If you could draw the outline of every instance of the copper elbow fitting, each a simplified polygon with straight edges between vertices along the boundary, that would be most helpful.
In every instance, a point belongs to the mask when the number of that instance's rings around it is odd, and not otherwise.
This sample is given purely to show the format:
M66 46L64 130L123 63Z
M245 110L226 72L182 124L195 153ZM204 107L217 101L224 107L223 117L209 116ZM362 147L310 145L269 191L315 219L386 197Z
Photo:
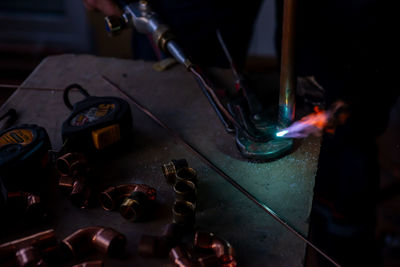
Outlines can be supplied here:
M191 261L187 252L180 246L176 246L170 250L169 255L170 260L173 262L174 266L181 267L193 267L197 266L196 264Z
M88 166L86 158L83 154L79 153L68 153L56 159L56 165L57 169L61 175L66 175L71 176L73 177L86 172L88 171Z
M216 236L212 233L202 232L196 232L194 242L195 247L206 249L210 249L214 251L215 255L220 259L222 266L227 267L233 267L237 265L235 257L235 253L233 248L230 243L223 239Z
M52 254L58 249L58 245L54 230L47 230L33 235L10 242L0 245L0 266L14 266L16 265L21 267L24 266L45 266L45 263L42 257L48 257Z
M176 175L177 171L182 168L187 167L188 167L188 162L185 160L187 159L181 159L177 160L172 160L162 166L162 171L168 183L175 183Z
M122 251L126 244L126 240L125 236L111 228L95 227L88 227L86 228L80 229L64 239L62 243L65 249L75 258L79 258L92 251L96 250L111 257L116 256Z
M156 190L153 188L143 184L137 184L133 191L129 196L125 198L120 207L119 211L122 216L126 219L132 221L136 221L144 217L152 207L155 201L156 197Z

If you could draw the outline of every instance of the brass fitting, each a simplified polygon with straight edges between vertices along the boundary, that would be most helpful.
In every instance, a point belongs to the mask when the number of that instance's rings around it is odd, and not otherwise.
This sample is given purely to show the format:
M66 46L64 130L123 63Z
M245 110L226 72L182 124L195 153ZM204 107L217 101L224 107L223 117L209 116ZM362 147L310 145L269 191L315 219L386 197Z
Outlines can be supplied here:
M178 170L176 174L176 180L188 180L196 184L197 180L197 172L193 168L187 167L183 167Z
M195 204L187 201L177 200L176 202L175 200L173 207L172 206L173 218L173 223L179 224L188 227L193 227L195 222Z
M75 267L103 267L103 262L101 261L88 261L90 262L85 262L72 266Z
M169 162L163 165L162 167L162 171L168 183L175 183L176 175L177 171L182 168L187 167L188 167L188 162L184 159L174 160L174 159Z
M198 231L195 233L194 246L198 248L207 249L213 250L215 254L220 260L223 267L234 267L238 265L235 258L235 254L234 250L230 244L230 243L223 239L216 236L212 233L206 232L200 232Z
M180 225L172 223L174 224L167 224L162 235L163 236L158 236L142 235L142 236L139 242L138 248L138 252L140 256L147 257L159 257L157 258L166 257L168 253L172 247L177 245L180 241L185 232L185 228Z
M143 184L139 184L135 186L133 191L129 196L125 198L121 205L119 210L121 215L126 219L132 221L136 221L140 219L145 217L150 209L152 209L156 198L156 190L153 188Z
M68 153L56 159L56 167L60 174L63 175L67 175L73 177L74 177L81 174L85 174L89 170L88 163L86 158L83 154L79 153Z
M189 202L196 203L196 186L192 181L188 180L177 180L173 187L173 189L175 193L175 199L178 200L188 201Z
M35 266L46 266L43 258L48 258L58 250L58 245L54 230L51 229L46 231L40 232L36 234L26 237L10 242L0 245L0 266L18 266L22 267Z
M63 248L67 250L74 258L80 258L90 252L96 250L104 254L106 254L112 257L120 254L124 248L126 244L126 240L125 236L111 228L95 227L89 227L80 229L64 239L62 242Z
M108 188L99 195L99 199L100 203L103 208L103 209L111 211L117 209L122 203L125 198L130 196L137 186L136 184L125 184L123 185L113 186Z
M197 266L196 264L191 261L188 254L183 247L179 246L175 246L177 247L172 248L169 253L170 260L173 262L174 266L181 267L193 267Z

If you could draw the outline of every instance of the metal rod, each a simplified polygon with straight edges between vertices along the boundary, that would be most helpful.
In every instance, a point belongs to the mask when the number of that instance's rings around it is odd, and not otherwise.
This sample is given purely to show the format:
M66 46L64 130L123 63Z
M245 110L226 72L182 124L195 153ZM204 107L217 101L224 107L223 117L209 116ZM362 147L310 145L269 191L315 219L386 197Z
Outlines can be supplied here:
M280 82L279 109L279 116L278 121L282 126L287 127L294 120L295 110L295 99L296 81L294 57L295 57L295 36L296 32L295 30L296 10L297 0L284 0L283 15L282 43L281 46L281 59Z
M258 206L261 208L292 233L314 249L334 265L340 267L340 265L318 248L299 232L282 219L281 217L270 208L259 200L239 184L210 160L182 137L175 131L159 119L148 109L141 104L135 99L106 77L102 75L101 77L110 85L128 99L138 108L147 115L154 121L166 130L171 135L181 142L188 150L192 152L196 155L206 164L215 171L229 183L233 186Z

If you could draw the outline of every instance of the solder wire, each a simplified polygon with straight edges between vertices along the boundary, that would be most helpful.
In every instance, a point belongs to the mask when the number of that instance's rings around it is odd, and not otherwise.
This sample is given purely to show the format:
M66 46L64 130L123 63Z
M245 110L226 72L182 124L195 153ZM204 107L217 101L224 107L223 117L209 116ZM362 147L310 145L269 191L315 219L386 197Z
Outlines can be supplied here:
M259 200L239 184L232 178L199 151L176 132L163 122L148 109L137 101L137 100L123 90L116 84L103 75L101 75L102 79L115 89L125 97L131 101L135 106L167 131L171 135L181 142L186 148L197 156L207 165L219 174L224 179L238 190L249 199L271 216L288 230L303 241L310 246L324 257L334 265L338 267L342 266L335 261L305 237L293 227L286 222L279 215L266 205Z

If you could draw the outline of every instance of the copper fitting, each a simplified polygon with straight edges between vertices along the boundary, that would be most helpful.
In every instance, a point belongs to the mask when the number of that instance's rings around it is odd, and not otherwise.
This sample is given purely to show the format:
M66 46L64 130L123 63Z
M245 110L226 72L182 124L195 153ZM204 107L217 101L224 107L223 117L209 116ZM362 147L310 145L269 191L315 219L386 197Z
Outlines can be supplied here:
M173 215L173 222L177 224L179 224L190 227L194 225L195 219L195 204L187 201L177 200L174 204L172 209Z
M48 257L55 252L58 248L57 240L55 235L54 230L48 230L27 237L10 242L0 245L0 266L45 266L44 260L42 258Z
M162 168L163 173L166 178L167 182L171 183L175 183L176 175L177 171L182 168L187 167L188 167L188 163L187 163L186 159L181 159L177 160L172 160L169 162L163 165Z
M85 262L72 266L75 267L103 267L103 262L101 261L91 261L89 262Z
M73 184L72 190L69 197L72 204L80 208L86 208L89 204L89 199L91 195L91 191L90 187L86 184L86 179L82 178L76 180Z
M126 198L124 200L120 207L120 214L126 219L132 221L136 221L144 217L152 207L154 203L156 196L156 190L153 188L143 184L137 184L132 193Z
M192 181L188 180L177 180L173 187L175 194L175 199L178 200L188 201L194 203L196 203L196 186Z
M147 257L166 257L171 248L176 245L180 242L182 237L186 230L180 225L176 224L168 224L165 228L162 236L158 236L142 235L142 236L139 242L138 248L138 252L140 256Z
M197 181L197 172L192 168L188 167L184 167L184 168L179 169L176 174L176 180L188 180L194 183L198 182Z
M114 186L110 187L101 193L100 192L99 199L100 203L103 208L103 209L111 211L117 209L122 203L122 202L125 198L130 196L137 186L136 184L123 184L125 185Z
M190 259L188 254L183 247L179 246L175 246L177 247L172 248L170 252L169 253L170 260L173 262L174 266L181 267L195 267L196 265Z
M88 227L86 228L80 229L64 239L62 243L65 249L71 253L74 258L80 258L86 254L94 250L97 250L102 253L111 256L111 257L116 256L121 253L126 244L126 240L125 236L111 228L95 227Z
M88 164L86 158L83 154L79 153L68 153L56 159L56 165L57 169L61 175L67 175L73 177L83 173L86 173L88 170Z
M206 255L208 256L201 257L197 259L198 265L201 267L219 267L224 266L221 264L221 260L214 254L210 254L212 255Z
M73 188L74 183L76 179L68 175L61 175L59 179L59 184L58 182L59 187L67 192L71 192Z
M237 265L235 257L235 252L230 243L223 239L216 236L212 233L204 232L196 232L194 242L195 247L206 249L210 249L214 251L215 255L221 260L222 266L227 267L233 267Z
M7 195L7 201L8 201L10 205L15 205L14 209L15 208L20 208L24 209L28 216L42 215L43 213L43 207L39 196L31 193L18 191L20 192L8 192Z

